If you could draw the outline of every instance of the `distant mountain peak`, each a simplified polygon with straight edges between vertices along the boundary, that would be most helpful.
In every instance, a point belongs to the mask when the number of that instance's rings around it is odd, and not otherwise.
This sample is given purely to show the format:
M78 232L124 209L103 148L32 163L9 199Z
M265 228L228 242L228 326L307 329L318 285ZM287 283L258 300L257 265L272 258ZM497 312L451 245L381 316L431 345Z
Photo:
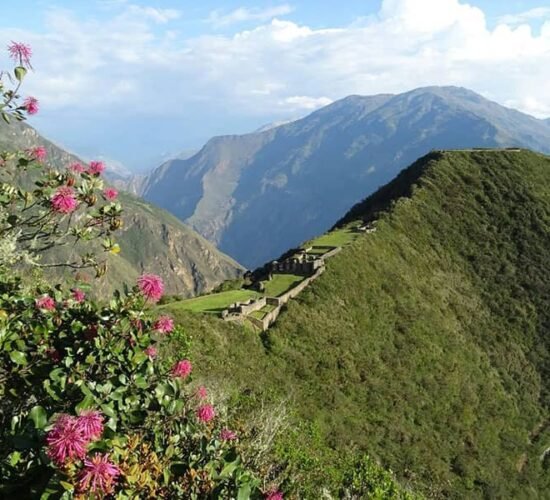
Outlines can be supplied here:
M301 242L326 230L354 204L394 177L406 165L433 149L519 146L550 153L550 129L548 123L491 101L466 88L451 86L417 88L401 94L382 94L370 96L351 95L327 105L305 117L263 132L214 138L207 143L197 155L184 161L167 162L148 177L144 193L145 197L172 212L219 246L224 251L249 267L259 265Z

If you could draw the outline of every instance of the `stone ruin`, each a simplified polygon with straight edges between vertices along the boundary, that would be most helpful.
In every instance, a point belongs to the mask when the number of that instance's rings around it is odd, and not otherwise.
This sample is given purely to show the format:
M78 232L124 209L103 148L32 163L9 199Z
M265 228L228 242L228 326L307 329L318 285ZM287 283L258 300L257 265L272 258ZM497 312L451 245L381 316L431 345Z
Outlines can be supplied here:
M293 274L307 276L314 274L318 269L324 265L324 259L319 256L308 254L306 250L302 250L291 257L280 262L278 261L273 261L271 265L271 273L276 274Z
M227 320L238 320L254 311L262 309L267 303L265 296L257 299L250 299L245 302L240 302L232 304L226 309L222 311L221 315L222 319Z

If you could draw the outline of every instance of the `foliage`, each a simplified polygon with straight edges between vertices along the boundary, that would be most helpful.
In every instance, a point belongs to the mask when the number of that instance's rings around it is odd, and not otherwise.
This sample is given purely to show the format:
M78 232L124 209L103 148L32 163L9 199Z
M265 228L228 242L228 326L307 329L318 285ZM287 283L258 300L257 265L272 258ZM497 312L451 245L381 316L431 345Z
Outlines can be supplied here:
M204 387L198 390L191 385L192 364L186 357L189 340L167 315L153 316L148 306L161 298L164 286L158 275L142 275L133 289L115 294L109 304L95 303L79 287L68 291L64 286L39 285L31 290L23 286L8 257L24 250L34 257L70 241L89 240L88 248L107 231L102 247L110 252L118 250L109 233L119 228L120 204L111 202L96 208L96 191L103 187L100 177L103 166L97 162L61 173L43 168L43 152L19 153L2 153L4 181L1 187L0 206L7 214L0 229L0 247L5 258L0 264L0 497L5 498L102 498L109 495L118 498L255 498L261 495L259 479L246 467L239 453L239 436L225 428ZM15 105L19 84L13 92L2 87L6 122L12 116L20 119L37 108ZM105 269L91 250L82 260L59 263L73 267L93 265L101 275ZM36 169L34 190L23 188L25 170ZM178 346L159 359L164 337L171 336ZM20 43L9 47L27 62L31 49ZM104 189L103 198L109 201L117 194ZM18 66L14 77L20 82L24 73Z
M2 252L3 264L14 264L17 260L47 267L64 266L75 268L94 267L98 276L104 274L106 259L96 260L98 245L93 249L94 242L100 241L104 251L115 253L120 249L111 237L111 233L121 227L121 206L112 199L100 176L103 166L100 162L92 162L87 169L78 164L62 172L52 168L44 168L47 152L44 147L36 147L21 151L0 152L0 238L4 247L8 241L12 248L10 258ZM24 65L31 66L26 45L19 46L13 50L19 65L13 71L13 78L17 83L15 89L9 89L0 77L0 94L3 98L0 107L3 119L9 123L11 117L22 121L26 113L33 114L37 111L37 101L30 97L21 102L19 90L27 71ZM68 261L40 263L36 257L53 247L70 246L74 249L78 242L84 242L86 250L82 255L72 255ZM0 75L9 76L8 72ZM102 198L105 202L99 203Z
M210 318L198 318L169 306L178 324L194 329L192 354L200 366L198 376L206 374L213 383L231 384L240 398L245 397L257 406L286 397L300 419L317 425L323 445L308 447L318 461L313 469L325 471L335 462L341 475L346 462L336 462L327 450L354 448L394 471L399 481L428 496L474 498L544 497L549 488L548 461L542 460L550 435L548 422L550 311L550 279L547 262L550 249L550 159L527 151L474 151L434 153L424 158L355 209L343 222L378 219L376 233L362 235L327 262L327 271L291 303L268 333L253 337L247 330ZM295 467L298 488L304 483L306 465ZM291 446L301 453L305 451L298 438Z

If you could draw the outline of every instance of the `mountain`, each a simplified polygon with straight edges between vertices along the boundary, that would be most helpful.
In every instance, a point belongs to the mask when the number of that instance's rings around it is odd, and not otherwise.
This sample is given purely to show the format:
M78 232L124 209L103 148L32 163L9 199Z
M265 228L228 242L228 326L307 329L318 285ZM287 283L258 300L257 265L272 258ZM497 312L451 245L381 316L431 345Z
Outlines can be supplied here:
M282 120L269 123L262 126L258 128L253 132L255 133L259 133L267 131L280 126L283 125L296 121L296 119L288 119L286 120Z
M195 378L227 386L226 396L234 392L247 417L256 410L287 405L287 414L298 416L278 443L279 459L295 467L302 478L296 498L304 498L330 484L341 464L331 453L351 449L366 453L395 472L401 483L431 498L546 498L550 487L550 271L550 158L529 151L433 151L402 172L396 179L355 207L340 223L377 220L375 233L360 235L327 263L327 270L293 301L266 333L251 335L248 329L203 315L188 313L177 302L164 307L186 330L195 332L192 352L197 368Z
M390 180L405 166L432 149L475 147L521 146L550 153L550 130L542 121L492 102L469 90L453 87L429 87L398 95L350 96L321 109L302 119L260 133L212 138L192 159L168 161L149 176L143 187L143 197L168 210L244 265L252 268L278 255L288 248L327 229L356 202Z
M122 249L119 255L111 258L111 269L101 283L101 291L107 293L120 286L123 282L133 283L139 274L145 271L162 275L165 281L167 293L189 296L209 290L225 280L233 278L241 274L243 268L232 259L218 251L213 245L169 213L129 194L121 193L120 198L124 210L123 225L116 238ZM24 149L32 146L43 145L47 148L49 163L60 168L79 159L39 135L36 130L25 124L0 124L0 150Z

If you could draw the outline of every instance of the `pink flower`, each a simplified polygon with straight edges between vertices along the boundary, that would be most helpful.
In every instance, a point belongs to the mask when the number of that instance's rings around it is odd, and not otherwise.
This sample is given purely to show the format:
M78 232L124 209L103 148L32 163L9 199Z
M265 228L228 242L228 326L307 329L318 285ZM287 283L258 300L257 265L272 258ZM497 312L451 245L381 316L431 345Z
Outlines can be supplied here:
M85 492L109 494L113 492L115 482L120 473L119 468L109 460L109 455L96 453L93 457L84 460L84 467L79 478L78 491Z
M206 423L210 421L214 418L216 414L214 409L212 405L207 404L200 406L197 410L197 417L201 422Z
M179 378L185 378L189 376L192 370L192 363L188 360L180 360L172 367L171 372L172 377Z
M46 437L47 447L47 455L59 466L64 465L68 460L81 459L86 455L86 447L89 441L85 436L81 427L76 418L66 414L61 414L57 419L53 429L49 431Z
M53 298L48 295L45 295L35 300L35 304L38 309L42 310L46 310L50 311L55 309L56 305L56 304Z
M10 45L8 45L7 49L11 58L13 59L15 63L24 66L31 68L30 58L32 57L32 50L30 46L26 44L12 41Z
M174 322L172 318L166 315L163 315L158 318L153 325L153 329L158 332L165 334L172 332L174 327Z
M99 439L103 432L103 422L104 418L100 412L96 410L82 410L77 419L77 423L83 434L84 438L88 441L93 441Z
M75 302L80 303L84 301L86 296L84 292L81 290L77 288L76 288L72 290L72 297Z
M103 162L99 161L91 161L87 173L91 175L101 175L105 169L105 165Z
M83 173L85 170L83 166L79 163L77 162L73 162L75 163L70 164L68 168L71 171L78 174Z
M265 500L284 500L284 498L283 493L277 490L273 490L265 494Z
M39 112L39 106L38 101L36 98L29 96L24 100L23 105L29 115L33 115Z
M59 213L63 214L67 214L72 212L76 209L78 204L76 199L72 188L67 186L60 186L51 198L51 202L53 210Z
M109 187L109 188L104 189L103 194L106 200L111 201L115 200L116 199L118 195L118 191L114 188Z
M145 274L139 277L137 282L139 289L144 296L149 300L153 302L157 302L162 297L164 290L164 285L162 280L159 276L151 274Z
M202 386L198 387L195 394L198 399L206 399L208 395L206 387Z
M145 354L151 359L155 359L158 353L157 348L151 345L144 350Z
M223 441L232 441L237 439L237 434L233 431L230 430L226 428L225 428L220 431L220 439Z
M42 146L37 146L39 147L34 147L27 150L27 154L31 157L30 158L35 160L39 162L43 162L46 158L47 156L47 152L46 148Z

